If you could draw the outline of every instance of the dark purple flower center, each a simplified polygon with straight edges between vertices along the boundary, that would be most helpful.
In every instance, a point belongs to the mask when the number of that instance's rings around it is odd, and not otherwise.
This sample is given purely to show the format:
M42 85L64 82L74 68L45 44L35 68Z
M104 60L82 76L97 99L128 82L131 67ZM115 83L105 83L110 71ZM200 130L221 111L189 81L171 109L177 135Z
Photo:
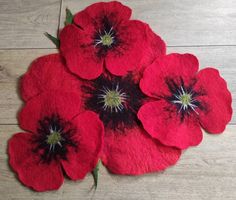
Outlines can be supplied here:
M95 30L96 30L92 39L93 39L93 44L96 49L97 47L97 53L98 57L102 57L106 56L106 55L109 50L112 50L119 45L120 42L119 37L117 31L114 27L113 23L105 16L104 15L101 19L99 24L95 24Z
M47 116L40 120L39 121L37 132L34 136L33 142L36 144L36 149L35 147L34 152L39 153L43 162L50 162L53 160L62 159L66 160L67 150L69 146L76 148L78 144L74 141L73 137L75 133L75 129L70 122L68 122L62 119L58 116L58 115L54 114L48 117Z
M142 103L144 99L144 96L139 88L138 84L134 83L130 75L124 78L118 77L111 76L113 77L107 77L101 76L97 79L91 82L90 84L83 87L84 91L88 96L86 98L85 104L87 108L94 111L99 114L101 120L104 122L105 126L109 128L122 130L125 128L130 128L134 126L138 122L136 114Z
M196 115L200 114L197 111L198 107L200 109L204 109L203 105L201 103L197 98L197 97L205 95L205 92L201 91L196 91L194 90L194 86L196 83L196 79L192 80L190 84L186 85L181 77L180 77L176 79L169 79L171 78L166 79L166 83L168 87L168 88L172 95L171 96L165 97L170 103L175 105L177 109L177 111L181 116L182 121L186 115L190 115L191 113L195 113Z

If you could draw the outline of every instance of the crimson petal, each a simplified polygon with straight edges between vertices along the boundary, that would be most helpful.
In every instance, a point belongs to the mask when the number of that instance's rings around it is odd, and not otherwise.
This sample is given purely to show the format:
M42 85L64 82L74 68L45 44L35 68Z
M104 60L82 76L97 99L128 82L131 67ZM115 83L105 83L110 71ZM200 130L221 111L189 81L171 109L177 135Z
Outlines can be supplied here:
M117 24L124 20L128 20L130 17L132 12L130 8L120 3L120 2L113 1L111 2L103 2L95 3L89 6L82 11L76 14L74 18L74 23L81 27L81 28L85 29L93 25L96 21L98 24L100 19L101 21L103 17L107 17L115 23Z
M60 117L66 121L70 121L70 120L81 112L81 98L79 94L70 92L66 92L49 90L28 101L19 114L19 123L21 128L25 130L35 133L37 132L38 124L39 120L41 120L46 117L49 117L55 114L59 115Z
M79 90L80 83L75 76L70 73L65 66L65 62L59 54L54 54L50 55L44 56L35 60L31 65L29 69L26 74L22 77L21 82L21 95L24 100L27 101L33 97L38 95L43 92L51 89L55 90L70 91L75 90L75 91Z
M203 89L207 95L205 95L198 97L198 100L202 102L205 108L202 112L199 112L199 116L201 124L204 129L210 133L218 134L223 132L227 123L231 120L232 114L232 98L230 93L227 88L227 84L224 79L220 77L218 70L211 68L207 68L199 71L197 75L197 82L195 86L195 90L199 90Z
M61 31L60 35L60 39L61 43L60 48L62 55L65 57L67 66L71 72L84 79L89 79L89 80L97 78L102 72L103 70L103 58L98 57L96 54L97 50L94 46L92 38L93 34L93 29L89 31L84 31L79 29L74 25L68 25Z
M102 159L105 166L112 172L116 174L133 175L138 175L151 172L155 172L163 170L172 165L176 163L180 157L181 151L175 148L165 146L161 144L156 140L151 138L141 127L137 126L131 129L126 129L124 133L119 133L121 132L111 130L106 132L104 144L104 155Z
M95 167L98 161L103 143L103 139L104 135L103 125L98 116L94 113L90 111L87 111L81 114L80 114L73 120L73 124L77 127L77 131L75 135L78 143L78 149L70 148L68 149L67 160L62 160L61 162L64 169L66 173L72 180L83 179L87 173L92 171Z
M40 161L40 157L33 152L34 146L32 142L32 134L28 133L17 133L9 140L8 153L10 158L9 162L14 171L16 171L18 175L20 181L25 185L32 188L37 191L55 190L59 188L62 184L64 180L63 175L61 168L60 163L54 161L49 163L44 163Z
M168 146L173 146L177 147L181 149L185 149L191 146L195 146L199 144L202 140L202 133L199 122L196 118L186 117L181 121L180 113L176 110L175 106L170 104L163 100L159 100L161 101L150 102L143 105L140 109L138 113L138 117L141 121L143 125L145 130L153 137L157 139L162 143Z
M198 61L196 57L190 54L180 54L174 53L162 57L156 60L148 67L146 69L144 72L143 79L141 79L140 83L140 87L143 92L147 95L151 97L156 97L162 95L171 95L166 83L167 78L168 79L175 79L181 77L182 77L185 82L187 83L193 78L194 78L198 70L199 65Z

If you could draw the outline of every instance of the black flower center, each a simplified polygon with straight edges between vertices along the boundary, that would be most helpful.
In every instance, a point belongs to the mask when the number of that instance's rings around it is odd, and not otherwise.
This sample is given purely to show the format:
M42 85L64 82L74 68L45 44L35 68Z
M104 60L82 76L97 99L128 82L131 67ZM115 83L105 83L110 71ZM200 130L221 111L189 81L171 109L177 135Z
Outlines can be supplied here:
M76 130L75 129L70 122L68 122L62 119L58 116L58 115L54 114L52 116L46 117L39 121L39 125L37 130L38 134L35 134L33 142L36 144L36 149L35 147L34 152L39 153L42 161L45 162L50 162L54 159L62 159L66 160L67 150L68 146L74 147L76 150L77 144L77 143L73 138L74 134Z
M139 88L138 84L134 83L130 75L124 78L118 77L111 76L113 77L108 77L102 76L83 87L86 94L85 104L87 108L94 111L98 113L102 121L104 122L105 126L109 128L122 130L125 128L130 128L134 126L138 121L136 115L138 110L142 104L143 100L144 100L144 96Z
M175 105L177 109L177 111L181 116L182 121L186 115L190 115L191 113L195 113L196 115L200 114L197 111L198 107L200 109L204 109L203 105L201 103L198 99L199 96L201 96L205 95L205 92L201 91L195 91L194 88L195 83L196 85L196 81L195 79L191 81L189 85L186 85L181 77L173 79L169 79L171 78L166 79L166 83L172 95L165 98L170 102L170 103Z
M95 24L95 30L96 30L93 37L93 44L96 49L97 47L97 54L99 57L103 57L106 56L107 52L112 49L118 46L119 42L119 39L117 31L114 27L113 23L105 16L104 15L101 19L99 24Z

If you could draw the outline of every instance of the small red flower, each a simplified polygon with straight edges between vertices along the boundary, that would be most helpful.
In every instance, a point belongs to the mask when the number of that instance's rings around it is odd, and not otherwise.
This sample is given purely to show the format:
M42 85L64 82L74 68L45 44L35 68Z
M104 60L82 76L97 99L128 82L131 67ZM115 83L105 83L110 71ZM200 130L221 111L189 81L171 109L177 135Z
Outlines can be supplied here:
M104 66L114 75L123 75L140 67L144 67L148 62L152 62L155 57L165 54L166 48L165 44L161 38L152 32L152 31L148 25L140 21L134 20L130 20L131 13L131 9L118 2L100 2L87 7L86 9L76 14L73 21L73 24L67 26L60 32L60 49L63 56L65 57L67 65L70 71L82 78L87 79L93 79L102 74Z
M152 137L156 138L165 145L177 147L184 150L190 146L198 145L202 139L202 132L200 126L202 126L207 132L217 134L223 132L227 123L229 122L232 116L232 109L231 105L232 101L231 95L227 88L225 80L221 78L218 71L212 68L208 68L198 71L199 65L197 58L195 56L188 54L171 54L158 59L145 70L142 80L140 82L140 88L144 93L155 100L144 105L139 109L138 117L141 121L145 129Z
M77 110L90 110L96 112L99 116L105 127L104 145L102 159L103 162L111 172L119 174L127 174L134 175L163 170L168 167L176 163L181 154L181 151L172 147L168 147L163 145L155 139L151 138L143 128L137 118L137 112L138 110L145 100L145 97L139 88L138 83L133 80L133 76L129 75L124 77L118 77L110 75L103 75L92 81L85 81L77 80L81 88L76 91L72 90L82 97L83 101ZM45 72L49 77L56 69L57 65L52 64L51 67L42 66L40 76L44 76ZM63 77L55 76L53 80L58 83L58 85L65 84L72 79L64 79ZM32 79L27 76L23 80L29 84L35 84L32 82L37 82L42 79L40 77ZM21 87L26 93L32 88L28 88L26 84ZM35 91L41 91L53 88L36 88ZM34 68L37 70L36 66L30 68L34 74ZM52 80L48 80L48 85L53 86L50 82ZM44 81L40 84L44 85ZM34 94L33 90L30 94Z
M19 118L20 127L29 132L15 134L9 141L9 147L8 151L10 159L9 162L11 166L17 173L20 181L27 186L32 188L37 191L56 190L63 184L63 170L71 180L83 179L87 173L93 170L98 160L102 146L103 140L103 125L96 114L90 111L80 112L80 108L81 102L80 98L77 94L52 91L47 91L28 101L20 113Z

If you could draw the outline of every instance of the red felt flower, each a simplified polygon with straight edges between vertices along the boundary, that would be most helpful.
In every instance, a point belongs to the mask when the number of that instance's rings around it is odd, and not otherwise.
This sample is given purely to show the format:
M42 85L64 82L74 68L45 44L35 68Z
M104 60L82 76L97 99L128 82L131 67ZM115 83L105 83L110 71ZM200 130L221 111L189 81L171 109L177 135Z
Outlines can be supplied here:
M145 96L139 88L138 83L133 80L133 76L129 75L124 77L118 77L110 75L101 75L98 79L91 81L82 81L78 79L80 87L77 91L77 94L81 96L83 100L82 104L77 109L93 111L97 113L105 126L104 149L102 157L102 161L111 172L119 174L127 174L134 175L163 170L168 167L176 163L180 156L181 151L172 147L167 147L163 145L155 139L151 138L142 127L137 118L137 112L138 110L145 100ZM40 76L44 76L45 73L52 75L57 65L52 65L50 68L42 67ZM55 76L53 80L59 84L65 83L71 79L65 79L62 77ZM38 81L37 78L32 79L27 76L25 79L29 84L33 84ZM26 84L21 87L26 93L29 89ZM34 72L34 66L30 69ZM49 80L48 86L52 85ZM42 88L44 91L46 88Z
M140 82L140 87L143 92L150 97L157 101L154 101L147 103L141 107L138 113L138 117L141 121L145 129L152 137L156 138L164 144L170 146L174 146L183 149L197 145L202 141L202 132L200 126L202 126L207 132L216 134L224 131L226 125L230 120L232 116L232 110L231 106L232 100L231 95L227 88L227 85L224 79L220 77L219 73L216 69L208 68L198 71L199 64L197 58L190 54L171 54L156 60L153 64L146 68L142 79Z
M54 91L49 91L29 100L19 115L19 119L20 127L29 132L19 133L15 134L9 141L9 147L8 151L10 159L9 162L11 166L17 173L20 181L27 186L32 188L37 191L56 190L63 184L63 170L71 180L84 179L84 176L94 168L98 160L102 146L103 140L103 125L96 114L90 111L80 112L81 101L79 95L72 93L66 93L62 91L58 92Z
M93 79L102 74L104 65L108 71L115 75L123 75L138 68L143 67L153 61L153 58L165 54L166 48L165 44L161 38L152 32L152 31L148 25L140 21L134 20L130 20L131 13L131 9L118 2L99 2L88 7L74 16L73 24L67 26L60 32L60 49L63 56L65 57L67 65L70 71L82 78L87 79Z

